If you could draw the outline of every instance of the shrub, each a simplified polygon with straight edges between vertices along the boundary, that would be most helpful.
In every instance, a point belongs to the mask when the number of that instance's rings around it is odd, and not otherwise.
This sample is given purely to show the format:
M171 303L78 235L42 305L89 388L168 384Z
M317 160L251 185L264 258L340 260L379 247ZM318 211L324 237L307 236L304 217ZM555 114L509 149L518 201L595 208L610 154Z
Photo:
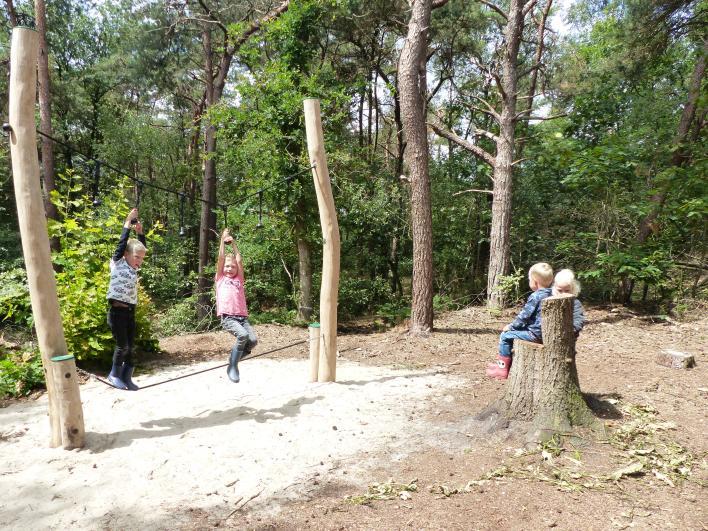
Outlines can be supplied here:
M58 298L68 352L80 360L92 358L109 358L113 347L112 335L106 321L107 304L105 299L109 278L109 261L129 207L125 206L123 186L117 186L103 197L103 205L96 209L92 208L90 199L82 193L82 185L74 183L75 175L71 171L64 175L58 175L59 191L52 192L52 200L57 207L62 217L61 221L48 220L49 236L60 240L60 250L53 253L52 260L58 271L55 275ZM15 269L1 274L0 309L2 319L29 328L33 325L29 294L24 271ZM138 308L136 312L136 345L145 350L156 349L157 343L152 336L151 326L148 317L152 312L150 297L140 288Z
M11 354L4 352L0 352L0 397L15 397L28 395L33 389L44 386L44 376L41 358L37 352L26 351L21 353Z
M381 278L377 278L373 280L349 278L344 278L340 280L339 291L339 312L341 317L344 318L360 315L373 311L377 307L381 307L392 300L391 290L386 279Z

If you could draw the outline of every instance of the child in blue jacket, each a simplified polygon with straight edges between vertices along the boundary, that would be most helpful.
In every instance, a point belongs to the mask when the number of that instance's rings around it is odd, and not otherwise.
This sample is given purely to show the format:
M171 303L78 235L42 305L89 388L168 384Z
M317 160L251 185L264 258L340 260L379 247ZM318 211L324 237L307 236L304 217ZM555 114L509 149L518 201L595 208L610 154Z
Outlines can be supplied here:
M530 268L528 273L529 285L533 292L529 297L525 305L513 322L505 326L500 336L499 349L497 360L488 366L486 372L487 376L497 379L507 379L512 360L513 340L518 339L535 342L542 343L541 326L541 301L551 295L551 285L553 281L553 269L548 263L537 263Z

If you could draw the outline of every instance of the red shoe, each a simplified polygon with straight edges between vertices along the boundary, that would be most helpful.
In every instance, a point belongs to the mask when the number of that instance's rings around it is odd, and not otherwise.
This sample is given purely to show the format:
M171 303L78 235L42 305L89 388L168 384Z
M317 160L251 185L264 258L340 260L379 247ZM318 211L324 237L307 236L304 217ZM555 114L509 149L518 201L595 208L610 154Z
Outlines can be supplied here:
M503 380L507 379L511 364L511 358L500 356L498 356L497 360L492 364L487 367L486 372L487 376L496 379Z

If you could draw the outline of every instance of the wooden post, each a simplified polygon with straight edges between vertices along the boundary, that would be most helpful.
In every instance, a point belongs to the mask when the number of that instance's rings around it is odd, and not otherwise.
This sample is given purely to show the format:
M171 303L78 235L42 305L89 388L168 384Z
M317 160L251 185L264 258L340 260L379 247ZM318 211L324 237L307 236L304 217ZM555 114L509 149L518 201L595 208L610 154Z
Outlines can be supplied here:
M319 353L320 329L320 323L311 323L309 326L309 358L310 362L309 369L309 382L318 382Z
M330 382L336 380L337 327L337 310L340 267L340 235L325 153L320 111L320 103L318 99L305 99L304 104L305 123L309 156L317 197L323 241L323 263L320 299L320 357L318 375L318 382Z
M14 185L21 239L34 319L49 398L49 410L51 437L50 443L52 447L62 446L66 449L82 447L84 443L84 423L74 360L73 356L67 356L67 347L63 332L56 289L56 284L51 261L49 240L41 190L36 138L35 112L37 85L37 68L39 36L33 29L25 27L14 27L12 34L10 69L9 106L10 144Z

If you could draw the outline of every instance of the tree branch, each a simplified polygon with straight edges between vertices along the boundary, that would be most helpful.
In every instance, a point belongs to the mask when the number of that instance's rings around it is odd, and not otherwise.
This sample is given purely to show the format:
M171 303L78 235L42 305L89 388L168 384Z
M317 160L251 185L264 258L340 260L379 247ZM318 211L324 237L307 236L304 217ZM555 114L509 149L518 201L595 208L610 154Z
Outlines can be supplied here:
M463 139L453 132L447 129L437 116L433 115L430 115L428 125L436 134L453 142L471 152L476 156L493 167L496 158L482 148Z
M453 197L466 193L471 193L471 192L492 194L495 193L491 190L475 189L468 189L466 190L459 191L457 192L452 194L452 198Z
M478 110L483 113L488 114L498 121L500 121L501 118L499 114L487 101L480 97L472 95L473 98L481 102L486 106L488 110L481 109L474 106L472 106L473 109Z
M479 0L481 4L482 4L488 7L494 11L506 20L508 20L508 14L504 13L502 9L496 5L486 0Z
M533 120L542 121L551 120L567 116L567 113L557 114L559 115L554 115L546 117L536 116L522 116L529 111L522 111L515 116L515 120Z
M537 0L528 0L524 6L522 10L522 13L524 17L528 14L528 12L532 10L535 6L537 2Z
M433 0L432 4L431 5L431 9L436 9L442 7L447 4L449 0Z
M228 31L226 27L212 12L211 7L207 6L204 0L199 0L199 3L202 8L209 17L208 21L217 25L224 33L224 34L228 34Z

